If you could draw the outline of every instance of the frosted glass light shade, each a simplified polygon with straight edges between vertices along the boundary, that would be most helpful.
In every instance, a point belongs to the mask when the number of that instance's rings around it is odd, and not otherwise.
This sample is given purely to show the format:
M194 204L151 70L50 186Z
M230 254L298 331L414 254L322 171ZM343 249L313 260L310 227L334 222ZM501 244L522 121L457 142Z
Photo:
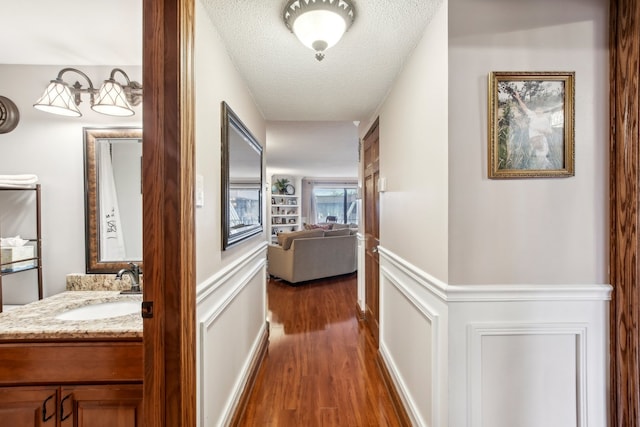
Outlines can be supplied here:
M79 110L72 95L68 85L61 80L57 79L51 81L38 101L34 104L34 108L43 111L59 115L78 117L82 116L82 114Z
M325 10L311 10L300 15L293 24L293 32L304 45L313 50L318 51L323 51L335 45L342 37L346 29L346 23L342 16L331 11Z
M134 112L126 98L123 88L120 84L113 80L106 80L101 87L96 100L91 108L95 111L103 114L115 116L130 116L134 114Z
M284 23L297 37L302 44L315 51L317 60L322 61L325 56L324 51L335 45L349 29L355 20L355 10L351 0L289 0L286 5L283 14Z

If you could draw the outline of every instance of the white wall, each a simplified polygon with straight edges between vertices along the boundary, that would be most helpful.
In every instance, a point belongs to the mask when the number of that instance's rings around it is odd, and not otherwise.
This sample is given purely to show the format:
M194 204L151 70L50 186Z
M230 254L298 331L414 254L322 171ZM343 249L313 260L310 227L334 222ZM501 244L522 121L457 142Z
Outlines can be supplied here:
M225 251L221 251L222 243L221 231L221 161L221 102L225 101L238 116L263 147L265 146L266 132L265 122L245 84L227 54L224 46L204 7L199 0L196 4L195 62L196 124L196 173L203 176L204 190L204 207L196 209L196 225L197 283L201 283L216 272L245 252L248 247L266 239L266 230L261 234Z
M195 12L195 68L196 174L203 176L204 206L196 208L196 276L197 284L196 317L198 333L197 338L197 391L198 425L203 427L223 425L229 422L248 376L250 363L255 356L266 333L266 237L267 229L265 204L263 203L264 232L226 250L222 251L221 217L221 102L225 101L264 147L266 130L265 122L245 85L227 54L218 34L201 2L197 0Z
M450 1L449 16L449 202L449 284L509 283L563 284L572 283L607 283L608 213L608 4L599 0L588 0L570 3L551 0L520 2L457 0ZM491 71L576 71L575 119L575 177L562 179L488 180L487 174L487 77Z
M45 297L65 290L65 276L70 273L85 273L85 265L83 127L141 126L142 106L133 107L137 114L128 118L112 117L93 112L89 107L88 95L84 95L80 109L83 113L83 117L75 118L54 115L35 110L32 106L42 94L49 81L55 79L59 71L69 64L61 66L0 65L0 94L14 101L20 112L20 122L13 132L0 135L0 174L13 174L32 173L38 175L42 190L43 277ZM8 304L29 302L37 298L36 277L29 272L3 277L4 302ZM108 77L112 68L119 65L115 64L108 67L82 66L75 67L87 74L96 86ZM132 80L141 81L141 67L122 66ZM70 72L63 77L75 82L75 76ZM84 86L81 77L77 76Z
M607 282L608 217L607 66L608 4L595 0L567 3L548 0L522 2L445 0L380 108L380 175L387 179L388 190L380 195L380 352L396 384L414 425L459 427L511 425L527 426L606 425L607 396L608 310L611 289ZM487 180L487 75L492 71L576 71L576 177L564 179ZM359 127L363 137L374 116Z
M381 245L443 281L448 280L448 224L447 81L447 10L443 5L432 19L423 37L394 84L390 94L380 109L380 177L387 179L387 191L380 194L380 235ZM366 123L360 123L360 134L363 138L373 119Z
M424 281L416 280L416 270L434 283L445 285L448 277L448 211L447 32L447 7L445 1L435 14L380 110L380 176L387 179L387 191L380 194L380 351L401 394L414 425L447 426L447 306L443 301L426 297ZM370 118L369 122L359 125L362 138L375 118Z

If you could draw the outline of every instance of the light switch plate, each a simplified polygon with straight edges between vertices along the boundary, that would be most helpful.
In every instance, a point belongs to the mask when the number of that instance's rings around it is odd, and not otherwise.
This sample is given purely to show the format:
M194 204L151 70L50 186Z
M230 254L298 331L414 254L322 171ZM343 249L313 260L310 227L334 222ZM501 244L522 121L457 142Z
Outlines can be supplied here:
M379 178L378 179L378 192L385 192L387 189L387 180L385 177L381 177Z
M200 208L204 206L204 180L202 175L196 175L195 190L195 202L196 208L200 207Z

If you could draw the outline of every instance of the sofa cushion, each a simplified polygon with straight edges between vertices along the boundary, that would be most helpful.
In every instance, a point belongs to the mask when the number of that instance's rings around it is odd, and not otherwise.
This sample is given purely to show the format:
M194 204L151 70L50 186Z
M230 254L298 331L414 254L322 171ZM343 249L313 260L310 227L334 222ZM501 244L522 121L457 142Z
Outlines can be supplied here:
M284 250L288 250L291 246L294 239L304 238L323 237L324 235L324 230L320 229L314 229L310 230L303 230L294 232L278 233L278 242Z
M324 234L325 237L327 237L346 236L350 234L350 230L347 228L343 228L345 229L329 230L325 231Z
M328 230L332 229L332 224L304 224L304 229L307 230L319 229Z
M345 229L349 228L349 225L347 224L339 223L335 223L332 228L332 230Z

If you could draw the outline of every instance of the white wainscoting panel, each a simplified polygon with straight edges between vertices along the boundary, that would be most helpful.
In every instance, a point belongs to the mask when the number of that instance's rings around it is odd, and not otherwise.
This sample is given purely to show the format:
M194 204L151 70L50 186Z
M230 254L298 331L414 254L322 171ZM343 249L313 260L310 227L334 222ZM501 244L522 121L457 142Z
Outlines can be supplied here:
M259 348L261 338L266 328L266 243L261 243L232 264L198 287L197 294L197 322L198 326L197 347L197 380L198 425L204 427L228 425L250 373L250 364Z
M449 366L456 366L449 373L450 427L541 426L583 427L607 425L608 331L608 300L595 300L593 295L603 295L602 288L607 285L593 285L594 291L590 296L576 288L575 300L568 298L572 286L559 284L557 292L560 300L553 300L553 290L533 296L528 300L490 300L449 302ZM497 381L499 375L508 380ZM507 394L510 400L503 400Z
M607 425L608 329L611 285L475 285L455 286L447 285L417 268L383 247L379 247L380 257L380 352L414 425L434 427L580 427Z
M471 395L470 426L509 427L513 426L530 427L542 426L555 427L584 426L579 420L585 420L586 401L585 382L586 325L557 324L543 325L473 324L468 327L469 366L468 387Z
M380 256L380 352L390 374L403 401L414 426L446 426L447 414L447 307L438 294L430 291L442 286L432 278L423 276L417 277L415 268L403 262L383 248L379 248Z

